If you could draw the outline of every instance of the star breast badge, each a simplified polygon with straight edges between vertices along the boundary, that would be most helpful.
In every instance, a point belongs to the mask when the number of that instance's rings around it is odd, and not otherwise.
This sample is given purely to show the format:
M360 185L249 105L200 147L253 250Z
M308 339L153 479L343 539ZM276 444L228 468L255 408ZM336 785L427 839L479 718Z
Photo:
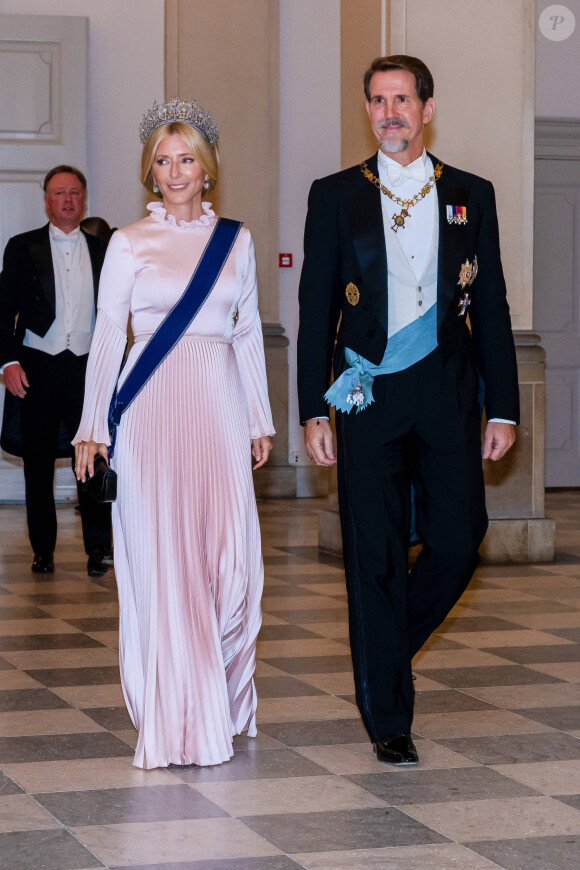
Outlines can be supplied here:
M459 276L459 280L457 283L463 291L467 287L471 287L478 273L478 263L476 255L472 264L468 259L462 264ZM466 291L459 302L459 316L465 316L468 307L471 303L470 293Z

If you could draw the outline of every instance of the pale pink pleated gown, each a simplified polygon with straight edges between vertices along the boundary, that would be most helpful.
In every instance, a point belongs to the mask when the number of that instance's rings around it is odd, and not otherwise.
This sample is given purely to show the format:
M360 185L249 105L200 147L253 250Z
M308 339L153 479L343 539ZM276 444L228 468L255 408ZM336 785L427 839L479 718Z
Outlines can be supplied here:
M113 509L115 564L120 606L120 668L126 704L139 735L134 764L145 769L175 764L211 765L227 761L233 754L232 737L245 731L255 736L256 695L253 679L263 577L259 527L251 471L250 439L274 433L268 399L261 327L258 311L254 249L249 231L243 228L211 294L184 336L122 417L112 463L118 474L118 497ZM97 322L88 364L83 415L76 439L108 443L107 412L125 348L129 314L136 339L122 373L120 385L155 330L183 292L215 226L215 216L207 203L201 220L179 225L156 203L150 216L113 235L100 280Z

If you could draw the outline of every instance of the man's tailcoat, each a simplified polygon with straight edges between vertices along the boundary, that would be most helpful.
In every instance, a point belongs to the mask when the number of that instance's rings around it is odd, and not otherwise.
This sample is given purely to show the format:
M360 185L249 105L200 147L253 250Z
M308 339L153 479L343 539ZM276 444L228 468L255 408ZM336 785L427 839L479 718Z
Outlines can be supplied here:
M48 223L40 228L11 237L5 249L3 270L0 274L0 368L8 362L20 361L25 333L27 329L44 338L55 318L56 304L55 276L52 258ZM12 455L22 456L21 400L6 391L1 443L2 448ZM99 278L106 250L106 244L95 236L83 233L87 242L92 268L94 293L96 305ZM66 428L61 424L56 456L61 458L73 456L73 451Z
M517 367L500 252L494 192L490 182L444 164L436 185L439 217L437 263L437 347L417 363L401 371L374 377L373 403L360 412L336 413L339 499L349 610L349 627L358 708L372 740L411 729L414 695L410 660L461 596L477 564L477 551L487 528L481 455L481 388L483 384L487 417L519 422ZM334 368L335 378L346 368L345 347L378 366L387 347L389 286L385 234L380 190L356 166L313 183L310 194L305 234L305 256L300 285L300 324L298 344L298 383L301 422L330 413L324 398ZM408 548L414 505L416 529L424 545L415 565L409 573ZM477 256L478 272L471 287L461 288L460 275L464 263L473 264ZM466 209L467 224L448 223L446 206L462 206ZM469 293L469 325L459 303ZM377 155L366 161L371 172L378 177ZM402 207L392 202L392 214L400 213Z
M344 347L348 347L375 364L380 364L387 344L388 314L388 277L380 190L364 177L359 166L354 167L314 182L311 188L305 234L305 259L300 285L301 320L298 347L298 378L301 421L329 414L323 396L329 386L333 354L335 377L344 367ZM485 384L486 417L519 421L516 361L500 253L494 191L490 181L443 164L443 171L437 183L439 230L437 299L438 345L445 359L460 346L467 348ZM479 270L470 292L471 338L466 317L459 315L459 301L464 293L458 282L462 264L477 257ZM446 205L464 205L467 210L467 224L448 224ZM347 301L345 290L351 281L360 290L360 301L354 306ZM373 175L378 176L377 154L366 162ZM392 203L393 212L400 212L400 206ZM430 154L434 166L440 161Z
M6 391L1 440L1 447L8 452L23 457L29 534L34 553L47 554L53 551L56 540L56 516L53 493L54 461L57 457L74 457L71 441L79 425L82 409L87 354L77 357L67 350L54 355L24 346L23 341L27 329L43 338L56 318L56 287L48 223L44 227L12 237L5 248L3 270L0 276L0 366L16 361L20 362L30 384L25 399L20 399ZM106 550L111 547L110 505L97 505L79 485L78 490L85 548L89 554L97 547ZM106 243L97 237L83 233L87 243L92 268L95 308L100 274L106 250Z

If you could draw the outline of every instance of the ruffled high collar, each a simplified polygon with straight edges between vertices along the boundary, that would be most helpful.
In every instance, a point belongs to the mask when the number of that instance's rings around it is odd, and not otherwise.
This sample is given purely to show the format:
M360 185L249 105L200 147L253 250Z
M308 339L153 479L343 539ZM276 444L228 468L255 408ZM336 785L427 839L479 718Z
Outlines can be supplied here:
M160 202L152 202L147 205L151 217L166 226L180 230L198 230L213 225L216 219L215 213L211 210L211 203L203 201L202 204L203 213L200 218L189 222L182 220L178 223L174 215L166 213L167 211Z

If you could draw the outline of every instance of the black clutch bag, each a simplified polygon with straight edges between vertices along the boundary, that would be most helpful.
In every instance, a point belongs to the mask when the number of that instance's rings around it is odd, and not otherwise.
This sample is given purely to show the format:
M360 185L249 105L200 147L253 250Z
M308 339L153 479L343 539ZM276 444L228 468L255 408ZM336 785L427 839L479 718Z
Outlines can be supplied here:
M102 455L96 454L94 461L94 476L86 480L85 489L94 500L100 503L109 503L115 501L117 493L117 476L115 471L110 467L105 459Z

